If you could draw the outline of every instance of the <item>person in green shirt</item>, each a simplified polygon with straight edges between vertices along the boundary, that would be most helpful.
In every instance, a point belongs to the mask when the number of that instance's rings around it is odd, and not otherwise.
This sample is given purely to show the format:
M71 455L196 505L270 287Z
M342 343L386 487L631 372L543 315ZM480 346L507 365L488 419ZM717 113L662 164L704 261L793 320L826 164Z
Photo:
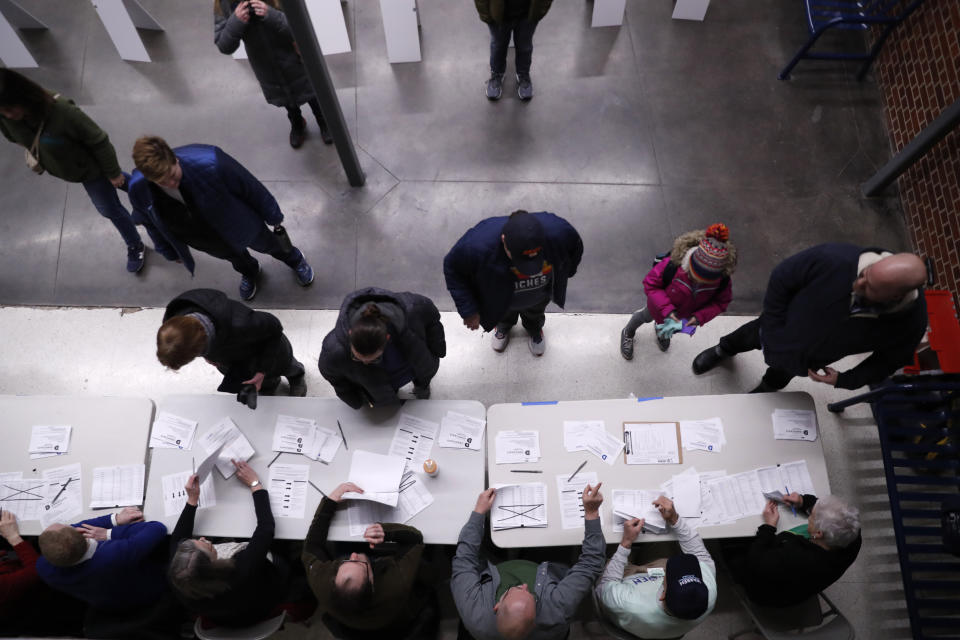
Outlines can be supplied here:
M132 273L140 272L144 265L144 245L129 212L120 202L116 189L124 187L126 180L118 162L115 150L107 134L70 99L49 92L21 74L6 68L0 68L0 133L10 141L32 151L43 171L68 182L81 183L99 213L110 220L119 232L127 247L127 270Z

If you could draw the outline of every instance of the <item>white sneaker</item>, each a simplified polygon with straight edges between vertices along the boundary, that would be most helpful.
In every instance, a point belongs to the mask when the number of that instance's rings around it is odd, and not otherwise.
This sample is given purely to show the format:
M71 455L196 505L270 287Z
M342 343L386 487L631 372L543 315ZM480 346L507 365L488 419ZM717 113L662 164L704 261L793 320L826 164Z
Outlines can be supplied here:
M529 340L528 345L530 350L533 355L538 357L543 355L545 351L545 337L543 331L540 332L539 340L535 340L532 336Z
M491 345L494 351L498 352L503 352L506 348L510 339L509 330L503 332L498 326L492 336Z

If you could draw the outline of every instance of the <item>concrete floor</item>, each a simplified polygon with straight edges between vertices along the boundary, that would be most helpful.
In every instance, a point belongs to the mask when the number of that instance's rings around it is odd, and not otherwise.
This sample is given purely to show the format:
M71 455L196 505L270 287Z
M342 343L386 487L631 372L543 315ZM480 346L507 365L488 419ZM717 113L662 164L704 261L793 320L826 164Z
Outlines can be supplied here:
M467 331L455 313L443 313L449 352L431 386L434 399L476 399L487 406L497 403L563 398L571 400L639 396L726 394L744 392L755 385L764 370L760 353L747 354L699 378L690 372L690 362L698 352L749 318L722 315L687 339L685 335L675 339L667 355L658 350L649 324L638 330L635 359L627 363L618 354L619 331L628 316L611 314L549 314L545 330L549 348L541 359L533 360L519 331L504 355L491 351L488 334ZM166 371L155 359L155 332L162 319L162 310L18 308L0 308L0 360L3 364L0 387L1 394L83 394L151 397L156 401L170 393L213 393L220 379L213 368L196 361L177 373ZM814 396L832 493L849 497L862 511L864 546L857 561L827 593L853 624L860 639L910 638L875 424L866 406L854 406L839 416L826 412L826 404L850 394L804 379L793 381L787 390L805 390ZM336 315L333 311L278 310L298 358L307 365L308 395L332 397L332 388L320 376L315 364L324 335L332 328ZM748 626L748 618L732 592L727 576L721 571L716 611L699 627L685 637L692 639L718 639ZM328 638L321 624L309 628L290 624L280 638ZM444 603L443 640L456 638L456 613L448 596ZM576 623L571 640L603 637L596 623ZM856 360L847 358L838 368L847 369ZM665 556L671 551L669 545L657 545ZM464 519L473 505L464 503ZM586 621L590 619L588 606L582 608Z

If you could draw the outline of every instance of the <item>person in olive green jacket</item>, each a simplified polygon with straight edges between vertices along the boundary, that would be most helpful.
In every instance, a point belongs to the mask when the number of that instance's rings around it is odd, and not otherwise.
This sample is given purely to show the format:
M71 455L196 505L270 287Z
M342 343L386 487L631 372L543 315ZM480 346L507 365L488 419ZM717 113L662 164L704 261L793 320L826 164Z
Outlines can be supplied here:
M302 558L308 581L318 601L318 609L324 616L325 624L343 625L352 638L376 630L378 637L390 637L383 634L404 635L415 624L422 624L421 612L430 600L416 580L424 549L422 533L413 527L393 523L373 524L365 530L364 539L370 545L359 549L365 552L331 553L327 543L328 530L333 517L346 492L362 493L363 489L347 481L336 487L319 505L304 543Z
M491 100L498 100L502 94L502 82L506 67L506 58L512 33L515 49L515 63L518 97L522 100L530 100L533 96L533 88L530 76L534 32L539 22L549 10L553 0L474 0L480 19L488 25L491 36L490 55L491 76L486 85L486 97Z
M144 245L128 210L121 204L116 189L123 187L126 181L118 162L115 150L106 133L71 100L49 92L19 73L0 67L0 133L9 140L29 150L36 148L33 154L47 173L63 180L82 184L98 212L113 223L127 246L127 270L132 273L140 271L144 264Z

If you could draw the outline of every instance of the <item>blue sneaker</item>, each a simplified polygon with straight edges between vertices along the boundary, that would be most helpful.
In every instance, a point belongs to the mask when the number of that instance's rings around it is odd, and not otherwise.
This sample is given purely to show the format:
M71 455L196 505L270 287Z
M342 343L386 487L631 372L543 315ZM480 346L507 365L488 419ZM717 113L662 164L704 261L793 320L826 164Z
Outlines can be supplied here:
M137 273L142 270L145 263L145 248L142 243L137 246L128 246L128 254L126 268L129 273Z
M296 274L297 281L300 285L305 287L311 284L314 279L314 272L311 266L307 262L305 258L302 256L300 261L294 269Z
M255 296L257 289L257 278L259 274L259 264L257 264L257 274L252 278L242 275L239 287L240 298L245 301L249 301Z

